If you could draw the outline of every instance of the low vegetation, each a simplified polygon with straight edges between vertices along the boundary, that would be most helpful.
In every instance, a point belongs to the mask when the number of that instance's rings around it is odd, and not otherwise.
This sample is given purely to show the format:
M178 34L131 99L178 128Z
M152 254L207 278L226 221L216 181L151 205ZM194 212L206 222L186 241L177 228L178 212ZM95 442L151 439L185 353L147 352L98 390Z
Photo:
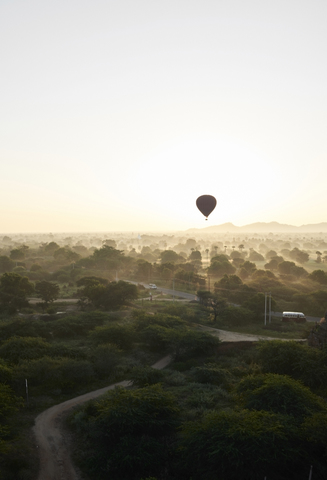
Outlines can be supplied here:
M123 379L133 379L133 388L115 390L74 410L67 421L73 437L74 457L86 480L111 478L120 480L211 479L307 479L311 464L316 478L326 478L327 445L327 357L325 348L313 348L290 339L308 337L312 324L284 324L273 314L270 322L264 323L265 292L271 294L272 311L297 310L318 317L324 316L327 302L327 285L323 240L312 243L299 238L291 244L287 239L248 239L235 248L233 240L213 241L149 237L145 240L94 238L46 238L42 242L32 239L29 245L5 236L0 245L0 452L0 479L36 479L38 468L37 455L30 432L37 414L54 404ZM201 326L273 337L274 341L246 342L223 344ZM176 301L176 295L161 293L165 287L193 293L201 301L182 304ZM149 366L166 354L172 355L172 364L162 372ZM150 298L147 282L158 284Z

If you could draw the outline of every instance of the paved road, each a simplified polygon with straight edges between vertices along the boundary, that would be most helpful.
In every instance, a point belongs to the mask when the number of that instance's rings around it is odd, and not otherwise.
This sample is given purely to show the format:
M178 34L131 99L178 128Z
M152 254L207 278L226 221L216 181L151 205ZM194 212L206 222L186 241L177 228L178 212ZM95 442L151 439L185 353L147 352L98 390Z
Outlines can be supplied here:
M181 298L190 301L198 300L198 297L194 294L192 294L175 290L159 287L156 289L151 289L148 283L141 282L137 282L128 280L124 280L124 281L135 284L135 285L140 284L151 291L153 295L161 293L173 296L177 298ZM59 299L54 302L57 303L62 303L60 302L69 303L77 303L79 299ZM319 323L322 318L318 317L306 316L307 322ZM271 312L273 317L282 317L282 312ZM40 299L30 298L29 301L33 304L41 301ZM267 316L267 322L268 320L268 314Z
M176 297L176 298L179 297L190 301L193 300L197 300L197 296L194 294L178 291L176 290L159 287L156 289L151 289L149 285L149 284L141 282L137 282L126 280L124 280L130 283L143 285L145 288L150 290L154 294L158 293L157 294L162 292L163 294L172 295Z

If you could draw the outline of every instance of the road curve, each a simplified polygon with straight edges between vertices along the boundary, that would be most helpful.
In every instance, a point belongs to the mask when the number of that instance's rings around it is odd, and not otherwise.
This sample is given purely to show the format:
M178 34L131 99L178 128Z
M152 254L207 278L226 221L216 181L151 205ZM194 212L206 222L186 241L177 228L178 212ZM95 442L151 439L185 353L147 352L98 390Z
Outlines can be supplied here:
M130 380L125 380L74 398L52 407L46 410L36 417L35 424L33 429L36 443L39 453L40 465L39 474L37 480L81 480L71 461L68 446L64 436L61 430L61 422L63 414L73 407L95 398L118 386L128 387L131 383ZM171 356L166 356L154 364L151 368L160 369L165 368L171 361Z
M270 337L262 335L256 335L240 333L222 330L215 328L198 324L197 327L202 330L208 331L213 335L218 337L223 342L232 342L247 341L252 342L256 341L265 340L269 341L274 340L290 341L290 339L282 339L274 337ZM307 341L304 339L293 339L291 340L305 343Z

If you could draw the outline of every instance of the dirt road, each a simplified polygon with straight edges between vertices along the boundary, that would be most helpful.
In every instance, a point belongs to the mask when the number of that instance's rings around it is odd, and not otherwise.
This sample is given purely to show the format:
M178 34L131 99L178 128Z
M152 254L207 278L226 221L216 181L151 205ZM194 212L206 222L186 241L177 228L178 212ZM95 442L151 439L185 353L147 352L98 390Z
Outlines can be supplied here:
M95 398L118 386L128 387L131 383L129 380L113 384L109 386L80 396L54 406L41 413L35 420L34 433L37 447L39 452L40 464L39 476L37 480L80 480L80 476L71 461L68 442L63 433L61 427L61 423L64 413L73 407ZM164 369L171 361L171 356L166 356L151 366L156 369Z
M252 342L262 340L275 340L277 338L264 336L232 332L201 325L198 325L198 328L209 332L213 335L218 336L222 342L231 342L248 341ZM294 341L305 342L307 340L300 339L293 339ZM287 341L290 339L280 339L279 340Z

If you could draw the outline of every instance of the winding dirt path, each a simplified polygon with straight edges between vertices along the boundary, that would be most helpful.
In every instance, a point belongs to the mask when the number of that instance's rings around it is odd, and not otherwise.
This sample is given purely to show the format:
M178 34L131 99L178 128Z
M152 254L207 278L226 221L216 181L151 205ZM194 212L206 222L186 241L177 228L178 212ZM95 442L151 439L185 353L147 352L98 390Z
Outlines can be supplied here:
M40 459L40 468L37 480L80 480L80 477L71 461L68 442L63 433L61 427L62 416L71 408L95 398L118 386L128 387L132 384L128 380L113 384L98 390L93 391L49 408L36 417L34 429L33 428ZM171 356L166 356L154 364L151 368L160 369L165 368L171 361Z

